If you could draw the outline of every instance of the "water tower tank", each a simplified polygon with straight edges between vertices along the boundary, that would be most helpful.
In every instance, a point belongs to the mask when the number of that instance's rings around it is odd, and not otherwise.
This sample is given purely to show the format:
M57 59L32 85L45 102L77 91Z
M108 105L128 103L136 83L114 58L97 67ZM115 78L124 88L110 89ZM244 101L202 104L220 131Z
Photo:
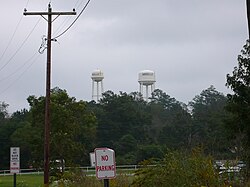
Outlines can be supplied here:
M138 82L143 85L151 85L155 83L156 82L155 78L155 74L154 71L148 70L144 70L140 72L139 73L139 77Z
M93 81L98 82L102 81L104 78L103 72L101 70L97 69L92 72L92 76L91 77Z
M103 92L104 92L103 87L103 82L104 76L102 71L98 69L97 69L93 71L91 76L92 82L92 100L94 100L98 101L101 97Z
M138 83L139 81L140 87L139 92L143 95L146 100L147 102L148 100L148 96L153 92L155 88L154 88L156 80L155 79L155 75L154 71L148 70L142 70L144 71L140 71L139 74ZM143 87L146 87L146 89L144 92ZM149 86L150 88L150 94L149 91Z

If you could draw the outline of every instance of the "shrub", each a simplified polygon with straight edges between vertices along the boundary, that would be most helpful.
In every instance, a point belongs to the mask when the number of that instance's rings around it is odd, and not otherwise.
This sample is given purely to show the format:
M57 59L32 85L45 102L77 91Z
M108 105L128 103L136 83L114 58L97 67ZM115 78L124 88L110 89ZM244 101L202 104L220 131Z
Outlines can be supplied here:
M211 158L203 156L200 150L196 148L190 155L179 152L170 152L166 154L164 159L152 167L147 165L155 164L150 161L144 161L143 163L144 167L143 167L136 172L135 180L133 182L132 187L155 187L159 186L166 187L182 186L195 187L208 186L219 187L223 186L222 182L220 181L217 173L215 172Z

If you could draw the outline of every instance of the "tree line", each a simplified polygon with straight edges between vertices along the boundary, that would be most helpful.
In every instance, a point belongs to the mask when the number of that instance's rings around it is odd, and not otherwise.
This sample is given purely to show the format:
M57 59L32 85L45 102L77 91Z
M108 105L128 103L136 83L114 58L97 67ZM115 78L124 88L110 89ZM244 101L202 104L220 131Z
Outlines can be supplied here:
M105 92L99 102L92 101L88 102L84 101L77 101L74 97L70 97L65 90L58 88L51 89L51 138L50 143L51 155L51 159L64 159L67 165L89 165L89 153L93 151L95 147L108 147L116 150L116 158L117 164L136 164L143 160L151 158L162 158L167 149L188 151L197 146L202 146L207 154L210 154L219 159L223 159L232 156L233 142L228 141L224 121L228 115L224 108L228 99L211 85L208 89L204 90L198 95L187 105L178 101L161 90L157 89L153 92L149 102L144 101L142 96L139 92L134 92L129 94L122 92L116 94L111 91ZM10 116L8 116L7 108L8 104L1 103L0 154L1 160L0 167L5 169L9 167L9 148L12 146L17 146L21 148L21 163L22 167L42 167L43 159L44 123L45 97L29 96L27 100L30 106L29 110L25 109L15 112Z
M51 90L51 137L50 142L51 160L62 159L66 161L66 166L83 165L89 165L89 154L97 147L108 147L116 150L116 164L136 164L149 158L162 159L168 150L177 150L183 152L189 152L198 146L203 149L205 154L217 159L231 159L244 158L249 159L250 131L249 125L250 119L250 59L250 46L248 40L238 58L238 66L234 68L232 74L227 74L227 86L232 89L233 93L226 96L216 90L214 86L209 87L196 96L186 105L158 88L152 93L149 103L145 101L140 93L136 92L129 93L123 92L115 93L111 91L105 92L99 102L78 100L68 95L67 91L56 87ZM9 169L9 148L17 145L21 150L21 168L31 167L39 168L43 166L43 152L45 101L44 95L39 97L32 95L27 98L30 108L15 112L8 117L8 104L0 102L0 169Z

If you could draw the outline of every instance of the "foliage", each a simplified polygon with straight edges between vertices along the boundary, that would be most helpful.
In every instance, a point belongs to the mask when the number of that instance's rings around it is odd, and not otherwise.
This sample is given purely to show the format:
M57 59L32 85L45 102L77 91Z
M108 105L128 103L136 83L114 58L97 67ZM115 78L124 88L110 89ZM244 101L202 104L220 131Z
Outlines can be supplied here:
M224 95L219 92L212 86L202 91L200 95L195 96L195 98L189 104L191 109L192 117L192 123L190 133L190 143L191 147L203 146L207 154L214 155L218 159L224 159L225 154L229 154L230 153L228 149L230 146L224 126L224 121L228 115L224 108L228 99Z
M7 104L2 104L2 107L0 107L2 111L4 118L0 119L0 148L1 146L0 152L0 156L1 160L0 164L0 168L6 169L9 168L9 157L10 147L17 146L17 145L12 142L10 136L11 138L12 134L17 130L15 129L21 128L24 124L23 119L25 122L25 119L27 115L27 110L18 111L9 116L7 110ZM21 157L24 158L24 162L25 160L26 162L25 157Z
M8 115L7 108L8 106L9 105L4 102L0 102L0 121L1 123L0 124L3 124L4 120Z
M130 95L122 92L118 95L110 91L104 93L99 105L101 109L101 113L97 113L96 115L98 119L97 136L97 144L100 146L105 146L110 147L116 150L117 149L122 152L125 152L119 147L133 148L129 151L135 150L138 143L144 143L148 142L147 135L145 131L150 124L150 115L146 111L146 103L142 100L137 100L134 94ZM128 143L126 146L124 140Z
M157 160L163 158L164 154L162 149L160 145L148 144L150 145L143 145L138 147L137 154L137 163L144 160L151 159Z
M196 149L189 155L179 152L168 152L162 161L155 165L149 161L145 161L143 167L137 171L135 180L131 186L138 187L146 187L148 186L153 187L162 186L166 187L183 186L212 186L216 187L223 186L219 179L218 175L215 173L211 158L203 156L200 150Z
M71 169L71 170L64 173L59 177L61 178L56 178L51 181L54 181L51 186L60 187L70 187L87 186L100 186L101 183L94 177L87 177L85 173L79 169L75 168Z
M69 97L66 91L55 87L51 92L51 108L50 139L51 161L58 159L67 161L67 165L88 163L88 154L95 146L93 141L96 136L95 134L96 124L94 115L86 110L86 104L82 101L78 101L73 97ZM29 162L32 166L37 168L42 167L43 155L44 126L45 97L39 97L31 96L27 99L30 105L30 116L26 122L20 122L21 127L15 130L11 137L12 141L18 146L21 146L21 154L23 154L27 151L31 154L26 155L29 160Z
M149 105L152 118L152 123L148 130L149 135L152 139L154 143L166 145L169 148L174 148L172 149L187 147L188 145L188 134L189 136L188 130L191 123L191 115L189 114L185 104L179 102L174 98L171 97L161 90L157 89L152 93L151 101Z
M244 148L244 152L250 161L249 155L250 149L250 125L249 127L250 121L250 44L248 40L241 51L241 53L238 57L238 66L234 68L232 74L227 74L227 86L232 89L233 93L228 95L228 101L227 110L232 113L230 117L227 121L227 128L228 128L232 138L236 141L234 147L236 147L239 157L243 153L242 151Z
M80 169L72 169L68 172L65 172L61 178L62 179L58 180L51 185L51 186L60 187L77 187L81 186L94 187L102 187L103 185L103 180L98 180L96 177L92 176L88 176ZM110 187L129 187L132 182L132 181L131 177L126 175L127 174L120 173L116 178L112 179L109 180Z
M224 109L227 98L211 85L208 89L204 90L191 101L188 106L178 101L161 90L157 89L153 92L149 102L143 100L141 94L137 92L133 92L129 94L122 92L116 94L111 91L105 92L101 100L97 103L93 101L87 102L81 101L77 101L74 97L70 97L65 90L55 88L51 90L51 136L50 140L51 152L51 161L60 160L65 160L66 166L85 165L89 165L89 153L93 151L95 147L108 147L114 149L116 153L116 161L118 165L125 164L137 164L146 159L151 159L158 160L163 158L165 150L180 150L189 152L194 147L198 145L202 145L206 154L212 155L216 158L232 158L228 149L232 144L226 137L226 130L223 124L225 118L229 115ZM43 165L44 119L45 101L45 97L28 96L28 101L31 109L18 111L10 116L7 115L7 104L3 105L4 117L4 123L1 123L0 134L0 144L1 148L0 153L1 159L0 168L9 168L9 147L12 145L21 147L21 167L27 167L31 166L40 169ZM61 175L56 176L60 179Z

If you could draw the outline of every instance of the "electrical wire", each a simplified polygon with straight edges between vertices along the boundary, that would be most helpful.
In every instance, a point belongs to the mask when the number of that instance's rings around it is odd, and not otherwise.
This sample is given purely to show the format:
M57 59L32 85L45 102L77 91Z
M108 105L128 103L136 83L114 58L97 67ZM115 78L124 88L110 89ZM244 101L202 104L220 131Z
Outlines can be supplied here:
M64 28L67 24L68 26L68 24L72 19L72 17L70 16L66 16L68 17L64 17L64 19L60 25L58 28L57 26L57 28L53 33L53 35L57 35L62 31L60 30L64 30L61 28ZM76 10L83 4L84 0L81 0L81 3L80 0L77 0L75 4L74 5L74 6Z
M8 75L8 76L1 79L0 82L7 79L11 77L19 71L29 62L33 59L35 60L19 75L8 87L7 87L2 91L0 93L1 96L4 93L20 79L25 73L36 61L39 56L40 55L36 56L37 53L36 53L23 64L12 73ZM22 48L37 26L41 19L42 18L40 18L35 25L31 31L24 40L18 48L5 64L1 67L0 68L0 72L6 67L17 54ZM52 39L54 39L58 38L67 32L75 23L79 18L81 15L85 10L90 2L90 0L87 1L87 2L75 20L69 25L67 29L57 36ZM3 57L10 45L16 33L21 22L22 18L21 18L13 34L11 39L8 44L0 59ZM43 42L39 50L39 53L42 47L44 49L42 50L43 52L46 48ZM28 6L29 0L27 0L26 7ZM77 2L78 4L79 0ZM51 4L51 1L50 2ZM34 58L35 56L35 59Z
M77 10L83 4L84 0L81 0L80 4L79 2L80 0L77 0L77 1L74 6ZM78 3L79 3L79 4ZM77 5L78 4L78 5Z
M25 8L26 7L27 7L29 3L29 0L27 0Z
M37 51L32 57L25 61L25 63L20 66L13 72L5 77L1 79L0 78L0 82L1 82L10 78L19 71L27 64L34 59L35 56L38 55Z
M61 28L64 28L67 24L68 26L68 24L72 18L71 16L66 16L68 17L64 17L64 19L60 25L60 27L59 25L53 33L53 35L57 35L62 31L60 30L64 30Z
M9 84L9 86L4 89L4 90L0 92L0 96L1 95L4 93L11 87L19 80L20 80L20 79L27 71L36 61L40 55L37 55L37 56L34 60L21 74L13 81Z
M23 17L22 16L18 23L11 37L11 38L8 43L0 58L0 62L1 61L8 49L13 40L16 33L19 27Z
M87 2L79 14L73 22L69 25L67 29L64 30L66 31L64 31L60 34L53 38L54 39L59 38L60 37L68 31L75 23L79 18L83 12L84 12L91 0L88 0Z
M37 26L41 19L40 17L39 19L35 25L32 29L31 31L24 40L21 44L9 59L1 68L0 66L0 72L6 67L17 54L22 48L27 41L28 39L31 35Z
M18 29L23 18L23 16L21 16L20 20L19 20L17 25L11 37L11 38L8 43L5 49L0 58L0 62L1 61L8 49L13 40L16 33ZM27 0L26 4L26 8L28 6L29 2L29 0Z

